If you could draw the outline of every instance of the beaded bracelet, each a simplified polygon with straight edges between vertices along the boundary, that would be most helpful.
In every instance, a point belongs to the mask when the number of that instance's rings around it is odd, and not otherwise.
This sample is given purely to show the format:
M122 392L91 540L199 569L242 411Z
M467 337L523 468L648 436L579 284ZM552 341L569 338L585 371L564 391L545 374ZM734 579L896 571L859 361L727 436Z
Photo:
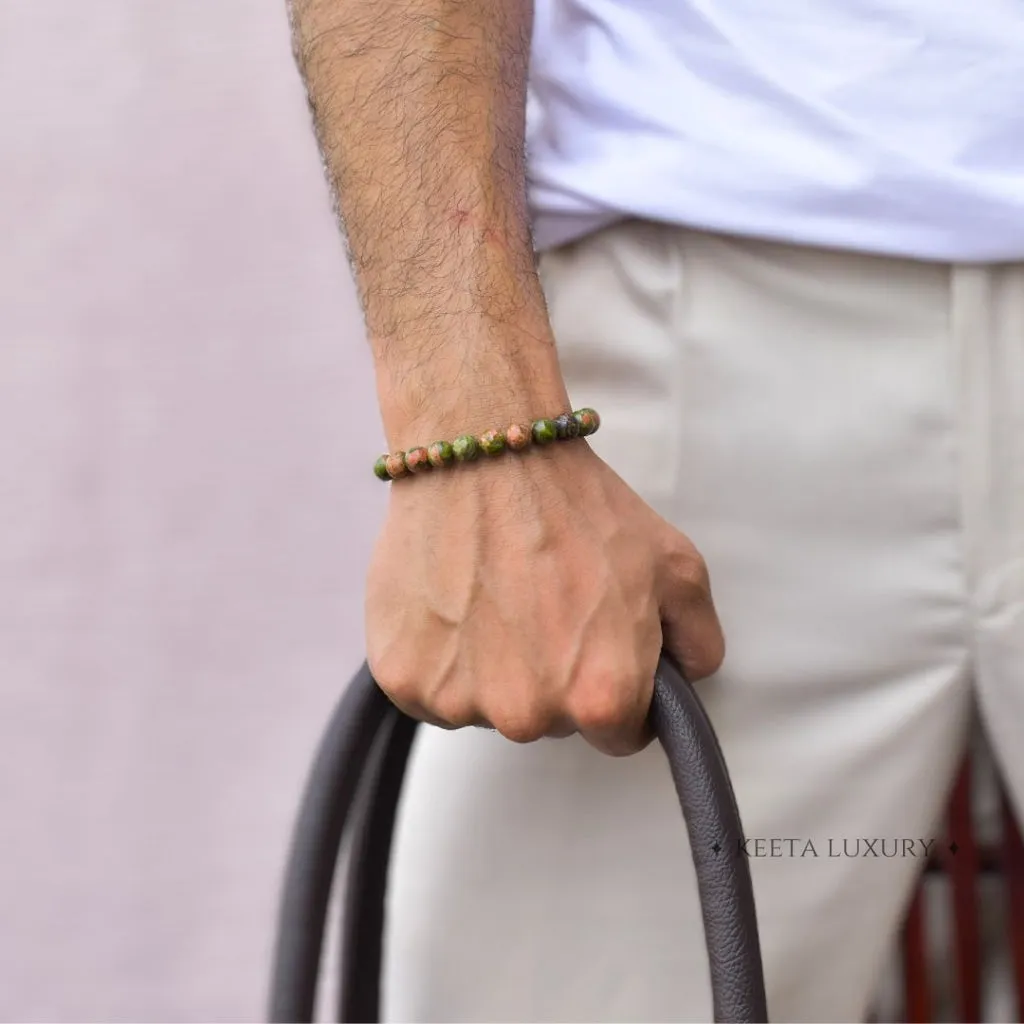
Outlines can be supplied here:
M557 440L568 440L593 434L600 427L600 418L597 412L589 407L570 413L564 413L554 418L537 420L529 424L516 423L503 430L490 430L479 436L463 435L451 441L437 441L425 447L419 447L380 456L374 466L374 473L381 480L388 481L434 468L445 468L461 462L473 461L481 455L494 456L506 451L520 452L533 444L545 445Z

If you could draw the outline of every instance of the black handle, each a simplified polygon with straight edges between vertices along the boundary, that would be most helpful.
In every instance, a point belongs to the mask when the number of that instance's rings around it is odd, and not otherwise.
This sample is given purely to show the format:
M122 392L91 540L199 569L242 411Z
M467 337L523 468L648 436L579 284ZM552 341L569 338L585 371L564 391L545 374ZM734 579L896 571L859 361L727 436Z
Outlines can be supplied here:
M312 1022L328 903L343 832L362 779L369 790L350 861L345 908L339 1011L339 1021L379 1021L379 987L387 868L398 798L416 725L389 703L364 665L338 704L319 749L306 789L292 841L279 917L270 1002L271 1022ZM657 670L651 712L652 724L666 754L688 830L702 907L716 1022L767 1022L767 1011L753 891L746 857L736 855L742 838L742 827L724 759L702 704L669 658L663 657Z

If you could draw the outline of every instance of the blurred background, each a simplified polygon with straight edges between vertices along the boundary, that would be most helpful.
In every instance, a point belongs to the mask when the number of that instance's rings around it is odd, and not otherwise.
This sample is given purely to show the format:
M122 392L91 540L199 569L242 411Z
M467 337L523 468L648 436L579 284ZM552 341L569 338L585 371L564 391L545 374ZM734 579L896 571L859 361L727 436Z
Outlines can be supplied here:
M0 1017L7 1020L258 1020L262 1015L278 880L299 789L328 710L362 655L362 580L386 491L368 470L382 446L369 359L289 43L284 0L0 0Z

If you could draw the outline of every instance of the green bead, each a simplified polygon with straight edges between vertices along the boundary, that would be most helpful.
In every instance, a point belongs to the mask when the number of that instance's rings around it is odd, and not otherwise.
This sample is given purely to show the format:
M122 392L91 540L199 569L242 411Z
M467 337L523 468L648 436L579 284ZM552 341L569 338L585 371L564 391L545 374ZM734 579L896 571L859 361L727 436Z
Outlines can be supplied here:
M579 425L571 413L564 413L555 418L554 422L558 439L562 440L576 438L579 434Z
M387 468L387 455L383 455L376 460L374 467L374 472L377 478L384 481L389 481L391 478Z
M485 454L493 456L503 452L506 446L506 440L504 434L498 430L489 430L478 438L480 448Z
M427 447L428 457L431 465L437 468L442 468L451 464L455 460L455 455L452 444L446 441L436 441Z
M461 462L470 461L476 459L479 453L479 447L476 438L470 435L463 435L452 441L452 447L455 459Z
M579 426L579 436L589 436L596 432L600 424L600 418L596 411L588 407L575 411L573 416Z
M541 445L549 443L557 439L557 428L554 421L550 419L542 419L534 422L532 426L532 433L533 439L536 443Z

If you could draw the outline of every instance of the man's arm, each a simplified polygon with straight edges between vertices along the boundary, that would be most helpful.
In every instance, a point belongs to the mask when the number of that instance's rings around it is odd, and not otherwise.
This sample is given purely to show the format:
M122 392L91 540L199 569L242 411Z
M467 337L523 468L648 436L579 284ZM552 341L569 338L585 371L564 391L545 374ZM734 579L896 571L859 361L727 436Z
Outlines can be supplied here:
M569 408L533 258L526 207L524 155L525 96L532 4L526 0L293 0L296 50L347 237L374 354L381 411L392 451L556 414ZM694 680L714 670L722 659L722 641L703 563L687 538L661 519L581 440L395 482L367 581L367 656L376 678L394 702L415 716L449 726L489 724L519 742L577 731L600 750L620 755L644 746L654 671L663 642Z
M379 398L389 441L397 449L455 432L478 431L515 419L554 414L567 404L535 267L526 206L524 142L525 98L533 3L529 0L294 0L291 6L295 50L307 87L316 127L347 238L377 369Z

